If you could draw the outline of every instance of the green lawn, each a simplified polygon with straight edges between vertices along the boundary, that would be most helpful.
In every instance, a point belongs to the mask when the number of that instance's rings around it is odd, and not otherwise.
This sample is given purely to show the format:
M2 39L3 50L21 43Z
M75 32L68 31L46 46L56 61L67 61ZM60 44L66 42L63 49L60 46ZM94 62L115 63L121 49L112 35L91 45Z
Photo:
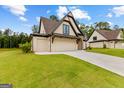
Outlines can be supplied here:
M92 52L106 54L114 56L123 57L124 57L124 49L108 49L98 48L94 48L90 50L86 50L89 52Z
M0 49L0 82L1 84L5 84L9 83L13 84L13 87L25 87L23 88L32 87L77 87L124 87L124 77L122 77L118 75L101 68L78 59L65 55L44 55L27 54L23 54L20 50L16 49Z

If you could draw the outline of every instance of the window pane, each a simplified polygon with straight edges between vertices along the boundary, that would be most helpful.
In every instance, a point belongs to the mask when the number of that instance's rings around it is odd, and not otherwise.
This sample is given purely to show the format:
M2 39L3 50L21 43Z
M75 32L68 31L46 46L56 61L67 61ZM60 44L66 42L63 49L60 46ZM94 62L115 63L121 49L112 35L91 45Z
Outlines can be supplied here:
M68 35L69 35L69 26L64 24L63 27L63 34Z
M95 36L94 35L93 40L97 40L97 37Z

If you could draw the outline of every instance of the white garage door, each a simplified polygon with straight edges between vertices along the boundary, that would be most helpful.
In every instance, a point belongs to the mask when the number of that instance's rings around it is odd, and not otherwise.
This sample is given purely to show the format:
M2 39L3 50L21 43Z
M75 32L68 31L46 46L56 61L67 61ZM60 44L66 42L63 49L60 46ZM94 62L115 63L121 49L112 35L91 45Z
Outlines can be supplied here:
M36 52L45 52L49 51L49 42L48 38L40 37L33 37L33 51Z
M40 52L44 52L49 51L48 46L49 48L49 44L47 39L45 38L46 39L42 38L44 39L37 39L37 51Z
M62 38L55 38L52 44L52 51L70 51L77 50L77 46L76 39L72 39Z

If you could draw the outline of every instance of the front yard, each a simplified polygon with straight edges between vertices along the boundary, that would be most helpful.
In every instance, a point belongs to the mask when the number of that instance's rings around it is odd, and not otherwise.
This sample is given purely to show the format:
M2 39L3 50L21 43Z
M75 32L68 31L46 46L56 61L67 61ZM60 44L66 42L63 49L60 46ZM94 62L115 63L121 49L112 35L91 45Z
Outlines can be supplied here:
M96 48L92 48L91 50L87 50L88 52L92 52L105 54L119 57L123 57L124 59L124 49L110 49Z
M124 77L118 75L101 68L94 65L88 63L79 59L74 58L66 55L44 55L44 56L32 54L24 54L18 49L0 49L0 84L13 84L13 87L25 87L23 88L31 87L36 87L34 88L43 87L68 87L66 88L71 87L124 87Z

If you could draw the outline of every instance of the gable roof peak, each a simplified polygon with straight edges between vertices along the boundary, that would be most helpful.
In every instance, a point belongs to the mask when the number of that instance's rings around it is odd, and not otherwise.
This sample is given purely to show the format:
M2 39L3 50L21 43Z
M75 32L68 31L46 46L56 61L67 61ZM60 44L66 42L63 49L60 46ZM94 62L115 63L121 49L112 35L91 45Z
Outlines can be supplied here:
M60 26L58 25L62 25L61 24L64 20L66 17L71 17L75 24L81 35L83 35L83 34L80 30L77 24L76 23L76 22L71 11L69 11L62 19L58 21L52 20L49 19L44 17L40 17L40 24L41 24L42 21L42 23L44 26L44 27L46 34L50 34L54 33L54 31ZM40 33L40 29L39 27L39 31ZM40 26L41 26L41 25L40 25Z
M43 23L46 34L49 34L50 33L52 28L59 23L58 21L47 19L49 18L41 17L40 20L41 20L40 24L42 22Z
M66 15L67 17L67 15L72 16L73 16L73 14L70 10Z
M72 14L72 12L70 11L66 14Z

